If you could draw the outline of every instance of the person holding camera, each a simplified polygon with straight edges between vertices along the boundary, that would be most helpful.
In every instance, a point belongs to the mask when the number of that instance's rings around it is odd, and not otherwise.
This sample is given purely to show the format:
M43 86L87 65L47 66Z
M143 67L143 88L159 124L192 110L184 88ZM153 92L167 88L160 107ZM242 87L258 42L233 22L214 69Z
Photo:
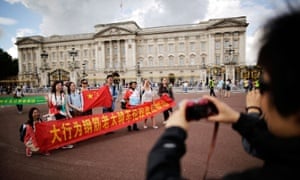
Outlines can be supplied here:
M259 158L263 160L264 164L260 167L251 168L244 171L227 174L223 179L270 179L274 180L279 179L300 179L299 167L300 161L300 103L300 93L291 93L294 89L294 84L298 79L298 47L293 45L290 41L300 42L300 36L296 35L300 32L300 12L299 9L291 12L282 14L269 21L264 27L264 34L262 37L262 44L259 51L257 64L263 68L262 78L259 91L254 91L246 95L248 99L251 96L259 97L260 108L255 100L247 102L246 110L260 114L263 118L246 113L240 113L228 105L214 97L210 96L202 96L215 106L219 113L206 116L208 121L232 124L232 128L248 141L251 146L259 152ZM170 117L166 125L166 130L149 153L146 173L147 179L181 179L180 159L186 152L185 142L189 124L186 118L186 100L182 104ZM285 87L281 84L285 81ZM259 93L259 96L254 95Z

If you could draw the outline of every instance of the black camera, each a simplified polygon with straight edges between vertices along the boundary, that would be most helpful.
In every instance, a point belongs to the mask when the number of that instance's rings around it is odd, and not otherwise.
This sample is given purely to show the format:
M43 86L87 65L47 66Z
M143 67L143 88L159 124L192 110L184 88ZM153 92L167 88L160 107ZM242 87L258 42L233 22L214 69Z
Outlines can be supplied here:
M186 120L188 121L192 121L194 120L199 121L200 119L208 117L210 115L219 113L215 105L211 102L206 99L198 99L196 100L189 100L186 104Z
M56 108L58 110L62 110L62 105L57 105Z

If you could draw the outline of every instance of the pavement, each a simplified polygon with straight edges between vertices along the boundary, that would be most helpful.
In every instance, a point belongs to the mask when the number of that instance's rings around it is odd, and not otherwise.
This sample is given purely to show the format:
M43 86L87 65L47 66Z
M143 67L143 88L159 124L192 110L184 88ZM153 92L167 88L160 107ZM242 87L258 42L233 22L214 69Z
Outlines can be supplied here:
M25 105L23 114L18 114L16 106L0 107L0 179L11 180L23 179L64 180L72 179L73 180L100 180L138 180L145 179L146 162L149 151L164 130L162 113L154 117L159 128L155 129L151 128L143 129L143 122L137 123L141 131L135 132L127 132L126 128L120 129L109 135L103 135L80 142L76 143L74 148L65 150L59 149L51 151L49 156L34 153L32 157L26 157L24 144L20 143L18 129L21 123L27 120L29 109L33 106ZM210 161L207 179L219 179L227 173L234 171L241 171L250 167L258 166L262 166L262 161L248 155L243 149L241 143L241 137L227 124L221 124L218 132L215 150ZM214 124L206 121L192 122L191 123L187 141L187 152L181 162L183 176L189 179L201 179L203 175L213 132ZM239 111L244 111L245 103L245 94L241 92L234 92L230 98L221 99ZM204 94L208 94L208 91L204 91L183 93L179 91L175 91L175 99L177 103L186 98L192 99L200 97ZM41 109L42 114L47 114L47 106L44 104L35 106ZM102 108L94 108L93 113L101 113Z

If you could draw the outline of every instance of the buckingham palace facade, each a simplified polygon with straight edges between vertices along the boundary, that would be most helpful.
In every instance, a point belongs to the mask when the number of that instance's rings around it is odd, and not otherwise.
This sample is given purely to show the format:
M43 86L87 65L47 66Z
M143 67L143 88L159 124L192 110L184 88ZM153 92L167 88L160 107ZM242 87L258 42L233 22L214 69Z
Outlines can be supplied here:
M77 83L83 78L88 79L90 85L101 84L105 82L106 75L113 72L119 72L123 84L138 78L147 78L153 82L160 82L161 78L173 76L176 84L186 81L192 84L196 84L201 81L205 83L210 76L216 79L230 79L234 82L249 76L249 70L245 67L246 31L248 24L244 15L240 17L236 17L213 19L195 24L163 26L158 27L142 28L134 21L119 22L107 24L99 24L94 26L95 33L64 35L53 35L48 37L38 36L18 37L16 44L18 48L19 68L18 80L31 87L51 85L54 80L72 81Z

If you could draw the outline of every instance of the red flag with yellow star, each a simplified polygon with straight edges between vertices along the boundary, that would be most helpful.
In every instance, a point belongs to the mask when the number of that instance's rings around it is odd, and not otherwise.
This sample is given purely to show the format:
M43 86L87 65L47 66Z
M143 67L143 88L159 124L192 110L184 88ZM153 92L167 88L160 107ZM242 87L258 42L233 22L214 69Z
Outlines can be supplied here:
M83 99L83 111L84 111L97 107L111 107L112 105L112 97L110 93L109 88L108 86L104 86L98 89L82 91Z

